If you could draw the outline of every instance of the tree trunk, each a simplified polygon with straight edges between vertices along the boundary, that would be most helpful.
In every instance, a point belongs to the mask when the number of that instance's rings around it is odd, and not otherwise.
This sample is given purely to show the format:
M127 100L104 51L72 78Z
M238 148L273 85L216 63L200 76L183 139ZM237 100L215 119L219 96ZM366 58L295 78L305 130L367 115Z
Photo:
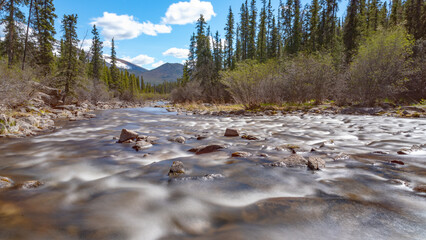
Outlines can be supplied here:
M9 40L8 59L8 67L11 68L13 64L13 57L14 51L13 53L14 43L13 45L14 37L14 0L10 0L10 6L9 13L10 17L9 22Z
M26 69L25 68L25 64L26 56L28 41L29 30L31 18L32 8L33 4L33 0L31 0L30 3L29 14L27 26L26 33L25 43L24 48L23 58L22 65L22 70Z

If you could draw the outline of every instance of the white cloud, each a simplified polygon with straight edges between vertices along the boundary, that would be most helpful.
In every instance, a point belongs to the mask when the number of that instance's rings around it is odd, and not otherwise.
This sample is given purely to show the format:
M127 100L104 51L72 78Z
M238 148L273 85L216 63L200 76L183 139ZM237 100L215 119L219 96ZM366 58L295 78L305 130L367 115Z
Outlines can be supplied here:
M143 65L147 65L151 64L155 62L155 59L152 57L145 55L141 54L143 55L139 55L133 58L129 57L123 57L122 59L129 62L142 67Z
M202 13L206 21L208 21L217 14L214 11L213 6L211 2L196 0L191 0L188 2L180 2L170 5L162 21L166 24L172 24L183 25L196 22L199 18Z
M152 67L155 68L162 66L162 65L166 63L164 62L160 60L160 61L157 62L152 64Z
M80 40L79 41L78 46L79 50L80 48L82 49L86 52L90 51L90 49L92 44L92 40L90 39L85 39L84 41Z
M108 40L104 41L103 42L103 47L110 48L112 47L112 42ZM117 44L115 44L115 48L117 48L117 45L116 47Z
M154 24L148 21L141 23L136 20L134 16L124 15L119 15L112 13L104 12L102 17L95 18L91 24L94 24L101 28L102 28L102 34L105 38L110 39L115 38L116 40L133 39L143 34L154 36L160 33L169 33L173 30L171 27L164 24Z
M189 52L189 50L187 49L173 48L171 48L162 53L165 56L172 56L176 58L184 59L188 58Z

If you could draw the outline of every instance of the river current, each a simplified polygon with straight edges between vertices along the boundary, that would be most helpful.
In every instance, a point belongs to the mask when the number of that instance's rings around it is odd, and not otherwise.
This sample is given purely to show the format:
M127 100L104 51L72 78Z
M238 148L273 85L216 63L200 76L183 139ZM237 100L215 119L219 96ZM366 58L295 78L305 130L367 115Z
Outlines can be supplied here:
M328 115L245 116L214 116L180 115L167 112L164 108L144 108L99 111L95 119L67 123L52 133L24 139L0 139L0 176L6 176L18 183L29 180L41 180L45 185L33 190L0 190L0 239L245 239L426 239L426 194L412 189L426 184L426 148L417 149L406 155L396 154L399 150L426 143L426 120L370 116ZM268 167L268 164L291 155L290 151L275 148L287 144L299 146L298 154L305 156L320 156L326 160L326 168L313 172L304 167ZM152 148L136 152L131 144L119 144L112 137L118 137L123 128L159 138ZM223 144L227 148L210 154L196 155L187 150L206 144ZM182 161L187 170L184 176L170 179L167 174L173 161ZM243 133L261 138L255 141L223 136L226 128L235 128ZM244 158L232 158L231 154L237 151L249 152L253 156ZM168 139L183 135L187 140L185 144L175 143ZM205 136L204 140L197 140L197 136ZM404 165L391 162L402 161Z

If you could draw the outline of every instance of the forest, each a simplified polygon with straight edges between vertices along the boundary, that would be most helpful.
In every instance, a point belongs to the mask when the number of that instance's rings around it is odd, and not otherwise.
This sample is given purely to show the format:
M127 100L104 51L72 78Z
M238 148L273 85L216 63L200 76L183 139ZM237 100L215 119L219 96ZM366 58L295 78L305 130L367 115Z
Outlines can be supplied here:
M175 87L177 83L166 83L154 86L149 83L145 83L142 76L137 76L117 67L117 58L113 38L112 40L111 61L108 67L103 57L103 43L100 39L98 30L95 25L91 31L92 39L91 51L85 52L77 32L78 15L74 14L63 16L61 22L61 39L55 39L56 32L54 22L57 17L53 0L0 0L0 25L4 26L5 38L0 40L0 96L1 102L11 108L25 104L32 92L32 81L38 82L48 86L61 89L64 103L68 102L89 100L94 103L98 101L107 101L114 98L125 101L139 101L143 95L169 92ZM23 9L27 9L28 13L24 13Z
M372 106L381 102L400 104L425 103L426 94L426 2L422 0L394 0L390 2L377 0L349 0L344 17L337 16L339 5L337 0L314 0L305 6L301 6L301 0L281 1L277 11L272 7L271 1L263 0L259 11L255 0L242 2L238 15L230 7L223 40L218 31L214 33L207 24L203 16L197 22L195 31L190 39L190 54L185 66L183 75L179 82L180 87L172 92L172 99L176 102L226 102L233 101L243 105L247 108L255 108L263 104L276 104L313 102L317 104L328 101L341 105Z

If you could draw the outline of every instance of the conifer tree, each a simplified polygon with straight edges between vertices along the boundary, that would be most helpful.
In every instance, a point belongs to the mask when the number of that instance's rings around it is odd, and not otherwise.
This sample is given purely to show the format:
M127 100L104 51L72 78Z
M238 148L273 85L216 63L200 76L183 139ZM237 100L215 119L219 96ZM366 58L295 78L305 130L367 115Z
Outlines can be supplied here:
M390 24L393 26L399 25L402 22L403 18L403 9L401 0L392 0L392 5L390 19Z
M41 75L45 76L51 73L53 66L55 60L53 54L53 46L55 42L54 34L55 36L56 32L54 25L54 22L57 17L55 13L55 8L52 0L34 0L33 16L32 26L35 31L34 32L35 38L37 39L38 47L35 54L36 64L40 67Z
M233 67L234 47L233 49L234 41L234 18L231 6L229 9L229 13L227 19L227 23L225 29L225 40L226 40L224 48L225 58L224 65L225 69L232 69Z
M240 30L240 26L238 25L237 24L236 37L236 45L235 56L235 60L236 62L240 62L242 59L242 46Z
M255 59L256 53L256 47L257 19L257 13L256 0L252 0L250 6L250 10L248 26L248 30L249 30L248 34L248 38L247 45L248 43L247 50L247 58L250 59Z
M5 38L4 43L6 47L6 53L8 57L8 63L9 69L16 62L19 56L18 56L22 50L22 43L20 40L20 30L17 24L20 22L25 22L25 17L20 8L25 2L24 0L7 0L4 4L4 17L1 19L0 24L3 24L5 27Z
M99 34L97 30L96 25L94 25L92 31L93 36L91 50L90 48L92 58L91 59L91 74L90 74L96 81L100 79L101 75L102 65L103 60L102 53L103 44L100 39Z
M248 58L248 54L249 26L249 15L248 4L247 0L243 3L241 7L240 18L241 18L239 26L239 33L241 45L241 60L244 60Z
M357 46L357 42L360 34L359 31L358 20L358 16L359 0L350 0L349 5L347 10L347 14L345 22L343 39L345 47L346 61L349 62L351 61L352 57L355 53Z
M73 92L73 88L76 83L76 80L78 73L77 51L78 39L76 31L77 19L77 15L64 15L62 22L63 40L63 45L61 48L61 56L59 69L59 73L64 79L64 90L63 101L65 102L66 98Z
M271 33L269 41L268 52L268 58L270 59L274 59L279 57L279 53L280 47L279 48L280 42L280 37L278 28L276 25L276 20L274 15L272 18L272 20Z
M213 45L213 59L215 67L216 74L218 74L218 72L222 70L223 62L223 55L221 39L218 31L217 31L214 38ZM218 75L217 76L218 78Z
M209 33L208 27L206 33L206 23L202 14L196 24L197 31L196 42L196 63L195 67L194 78L200 82L203 88L204 92L208 95L213 85L214 77L214 65L212 56L210 48Z
M319 2L319 0L313 0L311 5L309 9L310 17L309 27L308 46L309 51L314 52L318 50L319 32L319 26L320 16L319 16L321 8Z
M297 53L301 49L302 35L302 28L300 10L300 0L294 0L293 5L293 12L294 16L293 19L291 36L288 47L288 52L291 54Z
M257 59L261 62L265 62L267 58L267 19L266 4L266 0L262 0L263 5L260 14L260 19L258 35L257 42Z
M111 80L109 83L109 87L113 89L117 90L119 86L119 70L117 66L117 60L115 46L115 40L116 39L112 38L111 43L111 64L110 66Z

